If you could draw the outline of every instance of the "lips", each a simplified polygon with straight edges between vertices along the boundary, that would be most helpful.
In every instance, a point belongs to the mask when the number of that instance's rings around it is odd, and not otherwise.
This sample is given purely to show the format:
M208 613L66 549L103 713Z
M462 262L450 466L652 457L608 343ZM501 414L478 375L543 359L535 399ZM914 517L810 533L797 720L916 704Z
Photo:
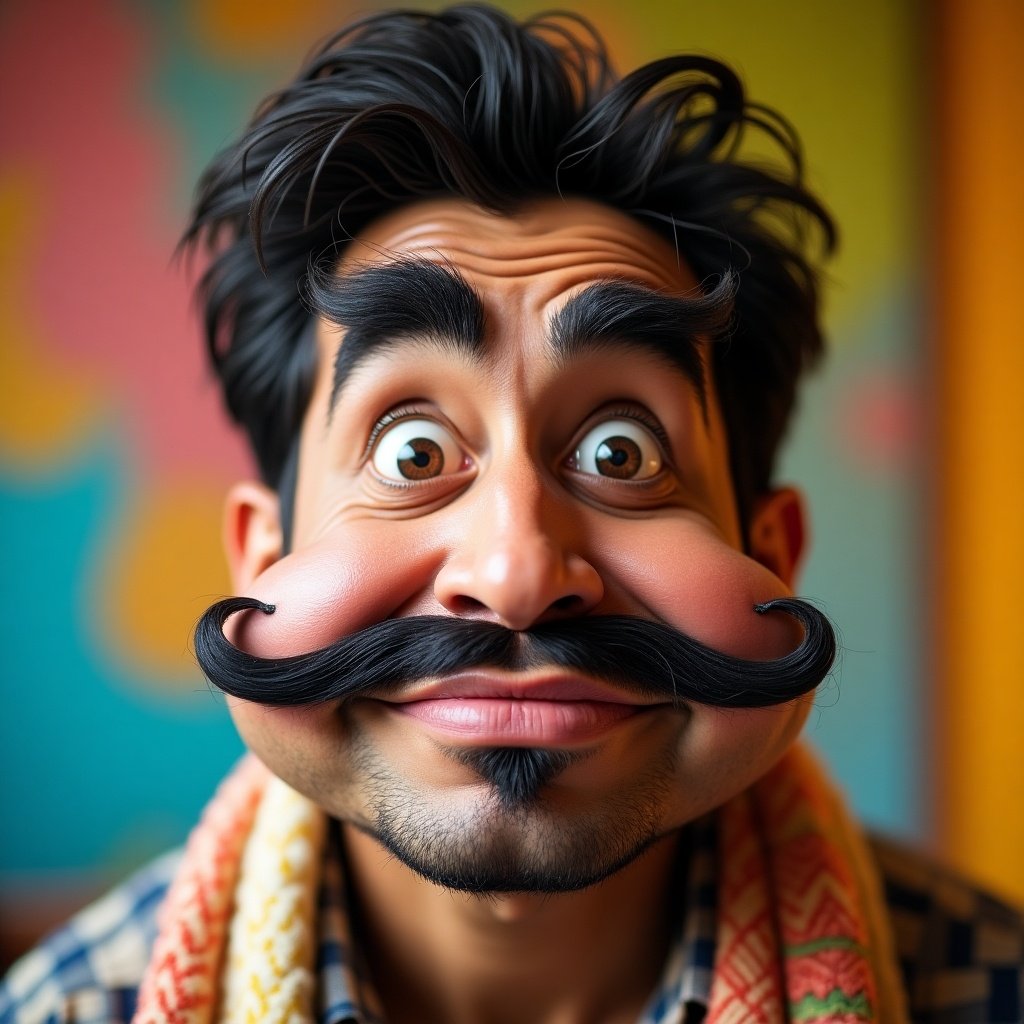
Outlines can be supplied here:
M642 706L660 702L624 692L619 688L583 677L562 673L551 673L527 675L498 673L475 670L455 674L434 682L412 687L401 693L387 698L389 702L397 704L428 700L520 700L566 702L593 702Z
M462 674L414 688L385 701L399 713L413 719L444 738L479 745L516 746L563 746L593 740L605 731L653 706L650 702L597 682L569 675L551 675L525 678L475 672Z

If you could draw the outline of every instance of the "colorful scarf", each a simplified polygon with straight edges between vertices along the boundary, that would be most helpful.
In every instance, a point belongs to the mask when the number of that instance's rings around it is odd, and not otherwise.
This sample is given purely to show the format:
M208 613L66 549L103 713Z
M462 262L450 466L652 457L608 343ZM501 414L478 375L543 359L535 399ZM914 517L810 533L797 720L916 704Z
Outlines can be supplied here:
M716 957L707 1024L905 1024L907 1017L879 882L865 842L815 760L798 746L759 782L719 810L720 868ZM141 989L134 1024L300 1024L314 1021L315 902L325 825L324 814L249 756L221 786L190 839L183 861L162 910L161 928Z
M768 774L718 812L720 862L716 956L707 1024L859 1024L870 1021L882 1024L904 1024L909 1021L880 881L865 840L823 771L807 750L797 745Z

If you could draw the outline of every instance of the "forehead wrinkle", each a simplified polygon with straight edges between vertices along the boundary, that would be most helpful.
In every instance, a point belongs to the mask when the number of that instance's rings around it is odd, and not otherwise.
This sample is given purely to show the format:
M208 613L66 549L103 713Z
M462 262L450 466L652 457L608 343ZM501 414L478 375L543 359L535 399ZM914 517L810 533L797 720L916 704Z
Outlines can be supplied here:
M598 246L594 238L526 240L517 245L509 245L509 238L503 238L486 251L466 245L462 240L451 238L443 240L432 234L429 245L406 245L404 251L417 257L456 264L462 272L498 279L538 276L551 272L574 268L592 278L624 276L624 262L628 261L630 276L643 277L646 284L667 288L678 288L678 283L663 262L641 250Z
M419 219L411 222L399 212L395 216L385 217L372 236L360 239L371 247L386 240L386 247L404 248L437 246L436 238L463 239L465 250L474 251L473 241L488 242L499 239L503 244L532 244L549 242L560 246L600 243L645 254L649 253L651 243L672 247L643 220L600 203L583 200L557 201L540 200L510 214L495 214L463 201L444 200L414 204ZM608 223L609 213L618 218L621 223Z
M538 231L513 219L501 220L500 225L468 215L451 215L442 219L429 219L382 235L379 241L366 240L364 244L382 256L408 255L443 264L458 264L460 268L495 277L526 276L590 263L596 277L621 275L624 262L639 275L647 275L661 287L677 291L680 287L678 259L666 251L661 259L653 249L663 240L653 235L648 246L632 232L603 225L574 224Z

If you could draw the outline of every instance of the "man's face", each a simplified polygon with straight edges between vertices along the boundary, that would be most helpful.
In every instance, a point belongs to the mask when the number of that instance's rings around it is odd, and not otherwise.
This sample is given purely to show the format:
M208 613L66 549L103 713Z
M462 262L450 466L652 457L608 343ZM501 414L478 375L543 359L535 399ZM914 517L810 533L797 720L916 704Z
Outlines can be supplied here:
M593 284L634 285L637 305L697 293L697 283L667 242L625 214L583 200L537 202L506 218L453 199L414 204L378 221L351 244L337 272L344 285L365 289L367 268L415 268L417 260L455 269L483 305L482 337L455 339L423 330L385 339L353 325L348 361L335 368L347 332L321 323L319 372L301 437L292 552L282 559L275 501L253 484L237 487L228 503L227 542L237 590L277 605L273 617L250 616L234 624L234 640L253 653L271 657L307 651L386 618L430 614L497 621L517 631L557 618L620 613L665 622L728 654L754 659L778 658L800 639L785 617L757 617L753 604L788 593L788 582L743 553L724 430L709 370L705 398L686 363L657 350L641 328L620 339L577 317L575 333L564 329L573 300ZM355 698L339 705L279 710L232 699L232 713L245 741L275 773L331 813L377 836L428 877L451 879L460 867L498 888L540 887L561 876L594 880L640 853L651 841L727 800L765 772L793 740L809 710L805 700L757 711L649 702L552 668L516 673L479 669L447 679L425 679L383 699ZM514 806L502 799L474 761L479 752L513 747L568 754L538 791ZM753 528L753 551L786 548L783 506L792 523L793 503L765 503ZM395 300L406 320L442 298L429 291ZM772 559L786 576L792 558ZM707 343L694 349L707 368Z

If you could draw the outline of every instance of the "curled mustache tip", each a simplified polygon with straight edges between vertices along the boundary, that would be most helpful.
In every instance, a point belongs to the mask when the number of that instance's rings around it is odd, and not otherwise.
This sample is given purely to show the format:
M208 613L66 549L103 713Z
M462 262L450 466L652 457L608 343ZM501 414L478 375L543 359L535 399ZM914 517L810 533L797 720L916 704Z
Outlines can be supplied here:
M223 626L231 616L241 611L256 610L268 615L273 614L276 610L276 605L263 602L255 598L240 596L224 598L212 605L205 615L210 615L219 626Z

